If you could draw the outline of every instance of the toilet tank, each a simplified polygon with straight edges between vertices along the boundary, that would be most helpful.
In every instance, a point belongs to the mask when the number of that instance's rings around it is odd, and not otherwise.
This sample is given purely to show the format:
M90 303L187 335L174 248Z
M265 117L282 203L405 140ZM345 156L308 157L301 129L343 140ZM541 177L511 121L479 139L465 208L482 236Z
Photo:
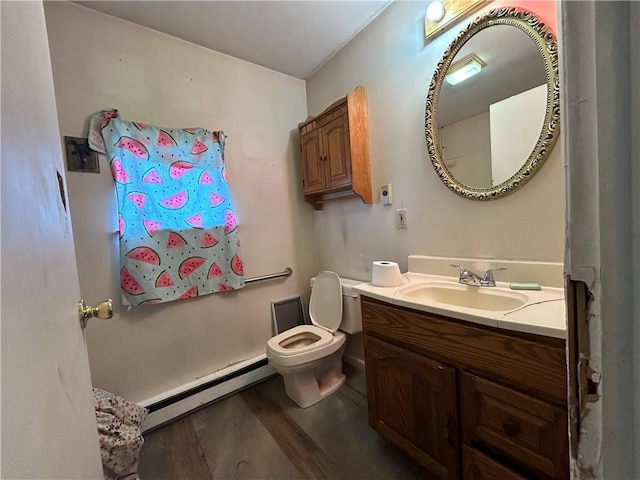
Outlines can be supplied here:
M342 289L343 307L342 321L338 330L351 334L355 334L362 331L362 318L359 294L353 290L353 286L365 283L362 281L340 277ZM313 287L315 276L311 280L311 287Z

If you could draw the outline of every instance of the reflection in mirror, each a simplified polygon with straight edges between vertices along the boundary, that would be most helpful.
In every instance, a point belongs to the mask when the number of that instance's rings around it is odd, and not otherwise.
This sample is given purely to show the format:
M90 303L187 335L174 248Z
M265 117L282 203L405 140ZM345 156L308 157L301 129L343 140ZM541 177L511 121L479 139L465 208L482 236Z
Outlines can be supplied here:
M555 40L552 33L530 12L512 7L493 10L473 21L458 37L447 50L434 75L427 100L426 124L427 144L432 161L439 176L450 189L468 198L484 200L497 198L510 193L528 180L543 163L557 138L559 121L558 108L557 60ZM472 58L476 67L466 68L476 74L463 80L461 63L469 67ZM452 81L452 72L458 78Z
M510 25L499 25L479 32L464 45L453 59L452 65L473 53L485 64L479 73L453 86L446 79L442 87L436 115L438 123L440 142L440 153L445 164L452 174L463 184L479 188L487 188L504 182L518 171L535 146L540 131L543 125L546 103L546 78L543 60L533 40L521 30Z

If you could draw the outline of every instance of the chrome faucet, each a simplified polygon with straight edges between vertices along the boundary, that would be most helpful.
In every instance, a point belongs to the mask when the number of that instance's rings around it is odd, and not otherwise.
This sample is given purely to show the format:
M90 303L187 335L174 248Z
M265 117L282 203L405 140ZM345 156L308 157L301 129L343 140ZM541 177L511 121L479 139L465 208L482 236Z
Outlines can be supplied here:
M469 270L462 266L454 264L450 266L459 268L459 283L462 284L476 286L482 286L482 277L475 273Z
M496 285L493 273L495 271L502 270L506 270L506 267L502 267L493 269L489 269L481 276L469 270L462 266L454 264L450 264L453 267L459 268L459 283L461 284L482 287L495 287Z
M496 285L495 280L493 274L494 271L507 270L507 268L505 267L498 267L500 268L489 269L485 272L484 276L481 282L481 286L495 287Z

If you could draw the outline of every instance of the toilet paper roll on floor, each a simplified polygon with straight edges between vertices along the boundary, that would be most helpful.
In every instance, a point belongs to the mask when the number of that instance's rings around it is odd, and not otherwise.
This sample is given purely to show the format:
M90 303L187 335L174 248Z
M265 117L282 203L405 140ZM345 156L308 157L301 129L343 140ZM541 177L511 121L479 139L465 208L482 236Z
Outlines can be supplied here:
M372 265L372 284L376 286L387 287L391 287L400 286L404 284L403 278L400 272L399 266L396 262L384 261L374 261Z

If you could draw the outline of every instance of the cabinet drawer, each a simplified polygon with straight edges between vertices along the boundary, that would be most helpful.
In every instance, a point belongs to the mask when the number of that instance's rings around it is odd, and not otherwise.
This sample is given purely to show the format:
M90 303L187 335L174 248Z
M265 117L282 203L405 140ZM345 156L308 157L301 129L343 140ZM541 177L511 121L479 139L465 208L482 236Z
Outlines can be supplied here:
M466 480L526 480L526 478L516 473L492 459L492 458L464 444L463 449L463 478Z
M462 373L460 377L461 387L461 404L466 406L462 413L463 442L467 444L482 446L527 468L546 478L563 479L568 478L568 461L567 416L565 411L552 405L473 375Z

